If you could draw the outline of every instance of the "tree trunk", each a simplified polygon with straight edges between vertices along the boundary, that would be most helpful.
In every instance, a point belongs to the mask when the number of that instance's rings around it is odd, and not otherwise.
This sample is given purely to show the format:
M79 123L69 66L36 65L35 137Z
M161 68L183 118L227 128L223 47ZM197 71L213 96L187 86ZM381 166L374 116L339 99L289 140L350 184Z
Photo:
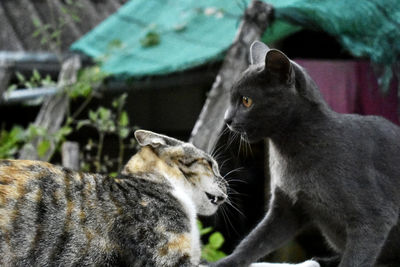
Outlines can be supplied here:
M252 42L259 39L262 35L267 27L273 16L273 10L271 5L261 1L253 0L245 12L243 19L236 35L235 41L227 52L225 59L214 83L199 117L192 131L190 141L197 147L206 151L211 152L218 138L224 127L224 113L228 106L229 102L229 91L233 83L240 73L246 69L249 63L249 48Z
M58 131L61 127L63 121L64 121L66 112L68 107L68 96L65 87L74 83L77 81L77 73L81 66L81 62L79 56L75 56L68 59L63 63L59 76L57 87L59 88L59 92L56 94L47 98L44 102L34 123L35 126L46 129L47 136L50 136ZM44 155L39 155L38 151L38 147L44 139L43 137L38 137L33 140L31 144L25 145L21 150L19 156L20 159L27 159L48 161L56 148L56 144L50 140L50 146Z

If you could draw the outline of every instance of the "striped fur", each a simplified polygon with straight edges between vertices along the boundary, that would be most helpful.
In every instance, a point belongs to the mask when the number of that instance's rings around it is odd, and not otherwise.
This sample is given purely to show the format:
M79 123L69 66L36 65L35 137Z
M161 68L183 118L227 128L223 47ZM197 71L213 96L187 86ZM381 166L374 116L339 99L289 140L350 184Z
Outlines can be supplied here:
M200 260L200 244L196 224L196 213L210 214L215 211L219 203L214 203L214 197L226 198L225 184L219 174L214 161L210 156L188 144L176 140L175 144L155 147L147 144L130 160L122 174L116 178L97 174L76 172L44 162L21 160L0 160L0 266L7 266L197 266ZM181 164L182 160L190 158L189 151L196 152L191 165ZM206 197L197 199L202 193Z

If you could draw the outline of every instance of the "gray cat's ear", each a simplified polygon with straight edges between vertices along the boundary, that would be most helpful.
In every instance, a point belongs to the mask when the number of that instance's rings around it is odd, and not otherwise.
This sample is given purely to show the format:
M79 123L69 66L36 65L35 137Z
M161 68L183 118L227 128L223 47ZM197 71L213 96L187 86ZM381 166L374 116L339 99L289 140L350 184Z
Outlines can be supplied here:
M144 130L136 130L134 134L137 141L140 146L145 146L149 145L155 148L157 147L164 146L173 146L177 145L181 143L181 141L175 139L167 136Z
M271 49L266 53L265 60L265 69L270 72L275 74L283 81L290 81L291 77L292 68L291 63L289 59L284 53L280 51L275 49Z
M263 63L265 59L265 57L268 51L270 50L268 46L263 43L259 41L255 41L251 44L250 49L250 60L251 64L256 64Z

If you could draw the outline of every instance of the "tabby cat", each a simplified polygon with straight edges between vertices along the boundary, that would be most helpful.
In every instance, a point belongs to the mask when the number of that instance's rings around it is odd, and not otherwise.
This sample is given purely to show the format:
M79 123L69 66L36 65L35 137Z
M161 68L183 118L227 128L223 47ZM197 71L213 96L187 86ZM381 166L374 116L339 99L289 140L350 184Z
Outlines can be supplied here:
M250 263L280 247L307 225L312 224L318 227L337 256L320 262L322 266L358 267L385 266L400 266L400 128L381 117L339 114L331 110L323 99L317 87L303 68L288 59L282 52L269 48L261 42L254 42L250 50L252 63L232 88L229 107L225 115L225 120L230 129L240 133L251 142L268 138L269 146L272 197L267 214L257 226L238 246L231 255L219 262L215 266L246 266Z
M23 160L0 160L0 266L184 266L198 266L200 261L200 243L195 214L212 215L226 199L226 183L220 175L216 161L210 156L190 144L165 136L138 129L135 133L137 141L143 148L129 160L122 173L116 178L96 174L76 172L44 162Z

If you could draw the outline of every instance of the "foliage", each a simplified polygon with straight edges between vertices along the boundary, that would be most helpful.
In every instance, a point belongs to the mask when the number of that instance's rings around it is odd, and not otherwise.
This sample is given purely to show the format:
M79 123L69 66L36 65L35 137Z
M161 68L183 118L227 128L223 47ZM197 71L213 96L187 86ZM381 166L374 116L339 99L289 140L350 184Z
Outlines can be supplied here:
M77 130L84 126L89 126L97 130L99 138L97 145L91 139L85 149L88 151L96 150L95 157L91 158L90 154L86 155L87 162L93 162L96 172L109 172L109 167L114 163L113 160L106 157L102 157L104 139L106 135L113 135L117 136L119 145L119 152L118 157L116 160L118 171L121 170L124 156L124 151L128 148L133 148L136 144L134 139L127 140L131 131L131 127L129 125L129 118L127 112L123 110L126 102L127 94L123 94L112 101L112 108L98 107L96 111L89 110L87 119L77 121ZM86 164L83 168L90 169L90 165ZM130 141L127 145L126 141Z
M108 74L102 71L98 65L86 67L79 71L78 75L78 79L76 83L75 83L67 89L68 95L72 98L84 97L88 97L92 93L94 89L100 87L106 77L107 79Z
M101 71L98 65L89 67L86 67L79 72L77 81L73 84L63 88L69 97L69 102L79 99L84 99L82 103L75 109L73 113L68 109L67 117L60 129L54 133L49 133L46 129L31 123L25 129L19 126L15 126L9 131L2 129L0 133L0 158L12 158L16 157L19 150L23 148L30 149L36 151L38 156L42 158L45 156L50 161L54 154L58 151L62 144L72 132L77 132L84 126L90 126L97 131L99 138L97 142L89 139L86 148L87 155L82 155L84 170L94 170L98 172L109 172L111 168L116 165L119 171L122 167L125 149L133 148L136 144L134 139L128 139L131 130L128 113L124 109L126 101L127 95L123 94L112 101L112 108L108 108L100 106L95 110L89 110L87 117L78 119L82 113L91 101L97 94L96 88L99 88L107 74ZM16 75L19 83L12 86L16 88L19 85L32 87L43 86L50 83L51 79L47 76L43 77L35 70L29 79L18 72ZM104 139L106 135L113 135L117 136L119 149L118 156L114 159L110 159L107 155L103 155L103 149ZM95 151L95 157L90 156L91 151ZM40 140L34 147L33 140Z
M97 88L99 88L108 75L100 70L99 64L81 69L78 74L77 81L73 84L63 87L63 92L68 95L69 100L66 118L60 129L54 133L49 133L45 128L39 127L32 123L25 128L15 125L9 132L3 128L0 133L0 158L11 158L16 157L19 150L26 148L35 151L39 157L45 157L49 162L71 133L77 132L84 126L89 126L95 129L99 137L98 141L89 140L85 146L87 154L82 154L83 170L92 170L94 165L94 170L100 172L109 172L111 167L117 164L117 169L121 170L125 150L136 145L134 139L128 139L131 129L127 112L123 110L126 100L126 94L119 97L112 102L112 108L99 107L95 110L89 110L86 118L81 116L94 97L98 96ZM78 12L82 5L79 1L65 0L61 5L61 11L67 16L56 16L54 8L50 8L49 16L51 23L43 24L38 18L32 17L32 21L35 27L33 36L40 39L44 49L51 48L60 58L62 34L68 22L67 18L78 22L82 21L78 16ZM22 73L16 72L17 83L10 86L9 91L22 87L28 88L43 87L56 84L49 75L43 77L37 70L33 70L31 77L25 77ZM103 143L106 135L114 135L118 137L119 151L116 159L110 159L108 155L103 155ZM72 101L81 103L75 110L70 109ZM121 41L111 44L116 47L122 46ZM95 157L89 156L94 151Z
M201 258L209 262L214 262L220 259L225 257L227 255L222 251L220 250L225 240L221 233L217 232L213 232L208 238L208 243L203 245L202 249L202 253ZM211 227L204 228L201 222L197 221L199 230L201 236L208 234L212 232L213 228Z
M32 35L36 38L40 38L41 44L44 45L48 45L54 52L59 53L61 48L62 42L62 34L64 29L69 22L67 18L68 17L76 22L80 22L81 20L78 15L78 12L82 5L79 1L65 0L61 9L62 15L57 16L54 11L51 7L49 16L51 17L52 23L48 23L44 24L36 17L32 17L32 21L34 26L35 26L35 30Z
M11 84L8 88L8 92L9 92L13 91L19 87L23 87L29 89L39 87L43 87L50 86L55 84L56 83L52 80L50 75L46 75L45 77L42 77L40 73L35 69L32 72L32 74L29 78L18 72L15 73L17 79L17 83L13 84Z
M0 134L0 158L13 158L19 149L22 143L24 142L25 132L23 128L19 126L15 126L9 131L4 130L6 129L1 129Z

